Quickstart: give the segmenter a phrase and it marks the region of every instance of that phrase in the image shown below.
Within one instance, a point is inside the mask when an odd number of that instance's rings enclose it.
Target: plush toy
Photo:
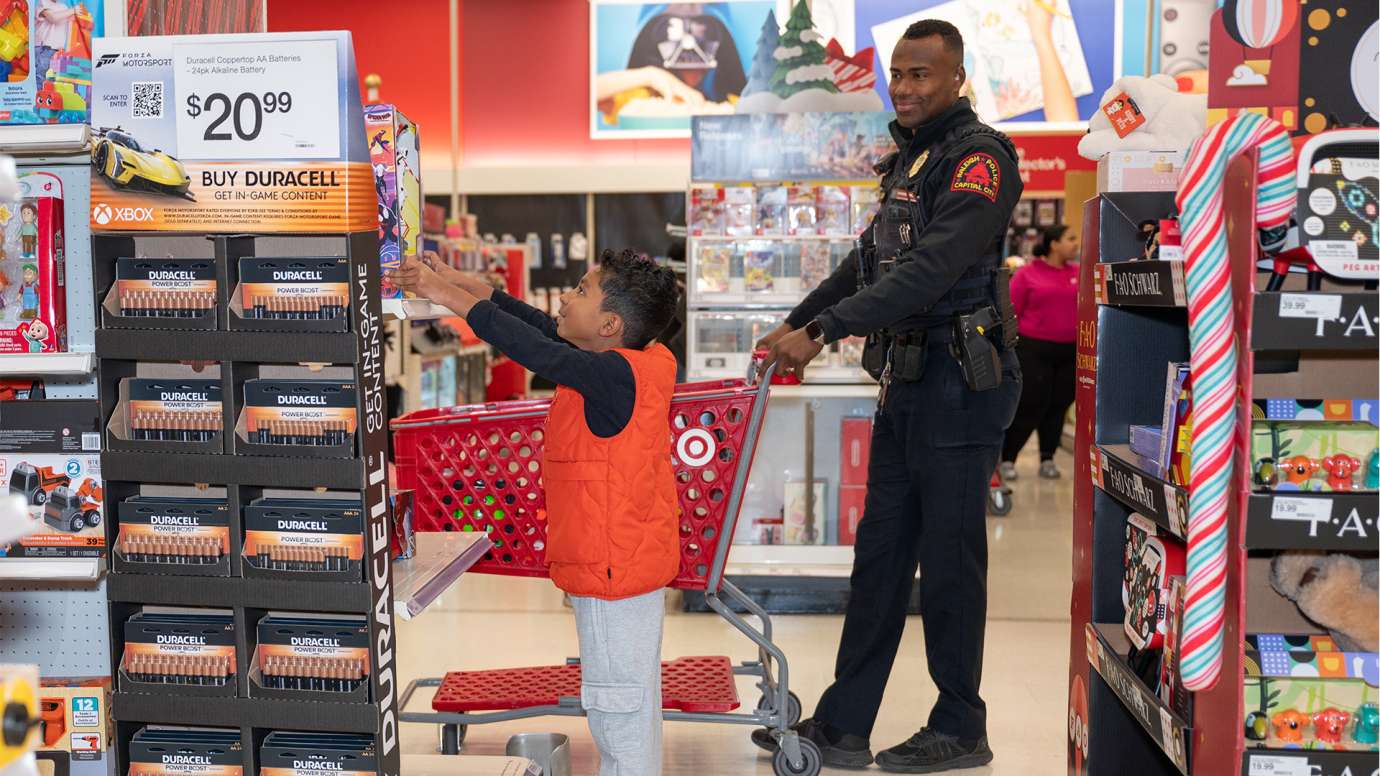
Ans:
[[[1089,133],[1080,139],[1078,150],[1083,157],[1095,160],[1112,151],[1146,150],[1153,151],[1185,151],[1206,129],[1206,94],[1186,94],[1178,92],[1175,78],[1162,74],[1149,77],[1127,76],[1118,79],[1102,96],[1098,105],[1106,105],[1122,92],[1129,96],[1147,120],[1124,138],[1118,136],[1108,116],[1100,110],[1094,113],[1089,122]]]
[[[1277,592],[1295,602],[1306,617],[1327,629],[1341,650],[1375,652],[1380,646],[1380,623],[1376,619],[1377,599],[1377,573],[1380,569],[1380,561],[1373,557],[1362,559],[1344,554],[1307,551],[1288,551],[1277,555],[1272,564],[1271,582]]]
[[[1328,473],[1327,482],[1332,491],[1352,491],[1354,478],[1361,466],[1361,462],[1358,458],[1343,454],[1337,454],[1323,459],[1322,464]]]

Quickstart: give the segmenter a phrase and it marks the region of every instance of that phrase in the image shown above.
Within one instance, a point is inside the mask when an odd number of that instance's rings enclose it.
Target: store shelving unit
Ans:
[[[1239,352],[1233,497],[1229,500],[1224,645],[1220,678],[1212,688],[1193,694],[1189,716],[1177,715],[1128,665],[1121,593],[1125,520],[1132,510],[1152,519],[1178,542],[1185,534],[1188,491],[1139,469],[1127,445],[1129,424],[1156,423],[1161,414],[1165,363],[1188,361],[1187,315],[1181,262],[1127,261],[1124,230],[1103,219],[1102,196],[1085,204],[1078,363],[1072,622],[1070,631],[1069,770],[1085,774],[1181,774],[1188,776],[1291,774],[1322,776],[1373,772],[1376,753],[1248,748],[1243,732],[1245,644],[1248,633],[1317,633],[1269,584],[1270,556],[1286,549],[1375,551],[1376,494],[1259,492],[1253,486],[1249,439],[1254,398],[1324,395],[1343,400],[1377,397],[1375,293],[1326,282],[1321,292],[1302,291],[1299,276],[1292,276],[1281,293],[1263,293],[1264,276],[1256,271],[1258,252],[1254,214],[1256,154],[1249,151],[1230,162],[1223,189],[1234,294],[1233,321]]]
[[[103,417],[108,422],[119,411],[119,380],[136,374],[149,362],[217,363],[226,410],[220,452],[181,453],[177,451],[137,452],[110,450],[109,438],[102,458],[108,504],[160,486],[213,486],[223,489],[231,506],[230,577],[191,577],[111,571],[108,587],[111,665],[121,666],[123,651],[122,623],[143,606],[204,607],[234,612],[238,669],[235,697],[211,701],[188,694],[147,694],[132,690],[117,678],[113,705],[118,772],[128,767],[128,739],[145,723],[236,727],[242,731],[246,772],[256,772],[257,742],[270,729],[350,732],[376,735],[380,773],[397,773],[396,708],[390,551],[391,530],[386,498],[386,441],[382,411],[381,318],[376,234],[366,232],[328,236],[296,237],[266,235],[215,236],[209,240],[219,276],[218,331],[171,332],[104,327],[97,335]],[[314,489],[358,493],[365,514],[364,563],[367,577],[351,582],[328,582],[244,577],[242,508],[267,489]],[[355,614],[367,619],[371,646],[368,683],[371,702],[318,702],[256,697],[249,677],[259,619],[269,611]],[[304,457],[285,450],[284,457],[244,453],[246,443],[235,434],[246,380],[277,370],[319,369],[323,366],[356,382],[358,429],[352,457],[335,459]],[[227,308],[227,289],[234,288],[239,257],[252,255],[341,256],[349,260],[351,278],[365,278],[352,286],[348,333],[234,331],[234,313]],[[97,293],[109,289],[115,258],[128,255],[161,255],[189,240],[180,236],[111,234],[95,236]],[[106,521],[108,542],[113,548],[119,533],[119,521]]]

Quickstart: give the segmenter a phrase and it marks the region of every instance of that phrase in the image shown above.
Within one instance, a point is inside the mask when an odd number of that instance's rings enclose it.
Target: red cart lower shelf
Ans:
[[[447,673],[432,701],[433,710],[441,712],[468,712],[506,710],[556,705],[562,697],[579,697],[582,672],[580,664]],[[730,712],[740,707],[731,661],[726,657],[686,657],[662,663],[663,709],[688,712]]]

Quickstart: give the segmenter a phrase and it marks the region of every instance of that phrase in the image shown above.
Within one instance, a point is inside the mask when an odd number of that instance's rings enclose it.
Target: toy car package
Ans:
[[[105,553],[105,528],[101,525],[103,513],[103,487],[100,462],[100,403],[94,400],[0,401],[0,481],[8,482],[10,493],[23,496],[38,530],[0,549],[0,557],[98,557]]]
[[[0,227],[3,231],[0,246],[0,353],[44,353],[65,351],[67,346],[65,260],[63,218],[63,193],[61,180],[51,173],[29,173],[19,177],[21,197],[18,202],[0,204]]]
[[[6,3],[0,21],[0,124],[86,123],[89,118],[92,78],[92,39],[103,35],[103,3],[96,0],[30,0]]]

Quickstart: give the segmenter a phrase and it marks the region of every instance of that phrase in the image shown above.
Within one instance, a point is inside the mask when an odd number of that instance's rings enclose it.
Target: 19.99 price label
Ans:
[[[220,160],[334,159],[340,155],[338,72],[335,40],[261,42],[253,46],[231,43],[174,46],[173,54],[177,100],[167,109],[176,116],[178,156],[184,160]]]

